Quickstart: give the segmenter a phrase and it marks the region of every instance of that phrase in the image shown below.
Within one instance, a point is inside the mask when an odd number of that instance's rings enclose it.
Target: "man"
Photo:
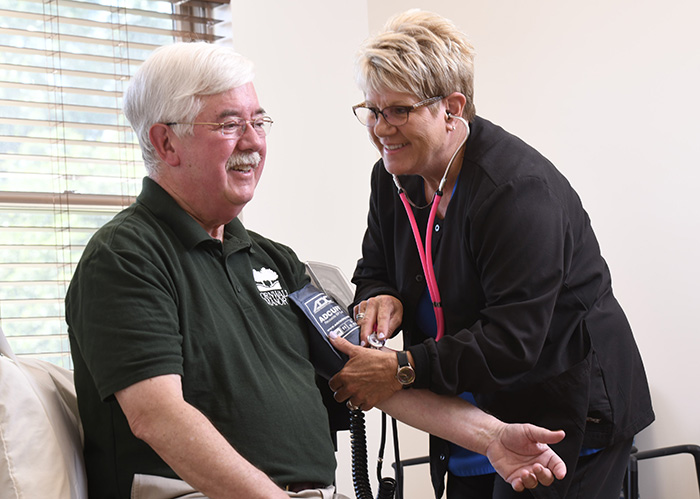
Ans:
[[[147,172],[139,199],[96,233],[79,263],[65,301],[80,410],[85,434],[85,453],[90,497],[159,499],[181,497],[238,498],[335,497],[333,489],[335,463],[327,416],[309,359],[306,319],[287,301],[287,295],[307,283],[303,265],[289,248],[247,231],[236,217],[252,198],[263,169],[266,153],[265,133],[272,122],[256,99],[251,63],[226,47],[201,43],[164,46],[153,53],[135,75],[124,97],[124,112],[139,137]],[[544,444],[559,441],[564,435],[528,425],[506,425],[456,399],[434,400],[430,394],[417,391],[390,398],[383,408],[403,420],[488,455],[515,488],[532,487],[564,476],[561,460]],[[429,404],[443,409],[439,418],[427,419],[421,409]]]

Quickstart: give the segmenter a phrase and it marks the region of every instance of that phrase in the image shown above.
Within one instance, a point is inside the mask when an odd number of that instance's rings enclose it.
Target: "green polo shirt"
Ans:
[[[90,241],[78,265],[66,297],[66,319],[68,323],[80,412],[85,434],[85,453],[90,497],[128,499],[134,473],[176,477],[175,473],[143,442],[134,436],[113,394],[141,380],[165,374],[181,375],[185,400],[204,413],[234,448],[279,484],[310,481],[330,484],[334,481],[335,461],[326,412],[314,380],[314,370],[309,360],[305,319],[286,297],[307,282],[303,266],[291,249],[246,230],[237,218],[226,226],[223,244],[209,236],[157,183],[147,177],[137,201],[100,229]]]

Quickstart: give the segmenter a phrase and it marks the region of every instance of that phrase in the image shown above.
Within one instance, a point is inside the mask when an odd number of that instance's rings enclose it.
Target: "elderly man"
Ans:
[[[85,450],[90,496],[102,498],[213,498],[344,497],[334,493],[335,459],[327,415],[309,358],[307,328],[303,314],[287,300],[287,295],[308,283],[303,266],[289,248],[246,230],[236,217],[253,196],[266,159],[266,131],[273,123],[260,105],[253,86],[251,63],[224,46],[196,43],[158,48],[136,73],[124,98],[124,111],[139,138],[148,175],[137,201],[98,231],[83,254],[65,300],[80,410],[85,432]],[[547,445],[563,438],[563,434],[528,425],[507,425],[456,399],[432,400],[433,395],[416,390],[389,399],[382,408],[411,424],[488,455],[513,488],[533,487],[564,476],[563,463]],[[427,421],[422,407],[441,405],[440,418]]]

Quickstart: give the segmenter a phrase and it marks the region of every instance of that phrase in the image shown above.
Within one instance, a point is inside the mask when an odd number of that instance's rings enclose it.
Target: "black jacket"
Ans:
[[[478,116],[473,121],[458,182],[444,219],[437,222],[432,236],[435,269],[445,314],[446,336],[438,342],[424,336],[415,323],[415,310],[426,285],[410,226],[390,175],[379,161],[373,168],[368,228],[363,241],[363,254],[354,274],[357,301],[380,294],[392,294],[404,303],[403,333],[406,345],[413,355],[417,375],[415,387],[452,395],[471,390],[481,408],[508,422],[528,422],[568,432],[564,442],[554,447],[567,464],[571,478],[581,446],[600,448],[631,437],[654,420],[645,372],[628,321],[613,294],[610,274],[580,199],[566,179],[545,157],[516,137]],[[436,439],[431,440],[431,459],[436,490],[440,491],[447,464],[448,445]],[[409,197],[417,203],[425,203],[422,179],[414,175],[400,178]],[[569,485],[566,479],[549,488],[538,487],[537,493],[555,497]],[[424,232],[429,209],[414,210],[420,228]]]

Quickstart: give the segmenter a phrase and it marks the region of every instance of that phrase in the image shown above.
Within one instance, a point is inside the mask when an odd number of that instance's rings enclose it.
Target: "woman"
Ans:
[[[366,99],[353,110],[382,156],[373,169],[368,226],[353,281],[357,285],[355,312],[365,342],[373,331],[381,338],[403,329],[406,353],[352,347],[335,340],[351,357],[345,368],[329,382],[337,399],[367,410],[402,388],[424,388],[440,394],[457,394],[508,422],[525,422],[566,430],[566,439],[553,447],[568,465],[568,477],[552,486],[524,493],[539,497],[577,497],[618,498],[634,435],[654,420],[644,369],[628,321],[612,293],[611,278],[587,216],[575,191],[550,162],[515,136],[476,115],[473,99],[473,47],[451,22],[435,14],[413,10],[397,16],[361,47],[357,67],[358,82]],[[448,498],[509,497],[513,492],[479,457],[433,437],[431,441],[431,469],[436,495],[440,498],[446,472]]]

